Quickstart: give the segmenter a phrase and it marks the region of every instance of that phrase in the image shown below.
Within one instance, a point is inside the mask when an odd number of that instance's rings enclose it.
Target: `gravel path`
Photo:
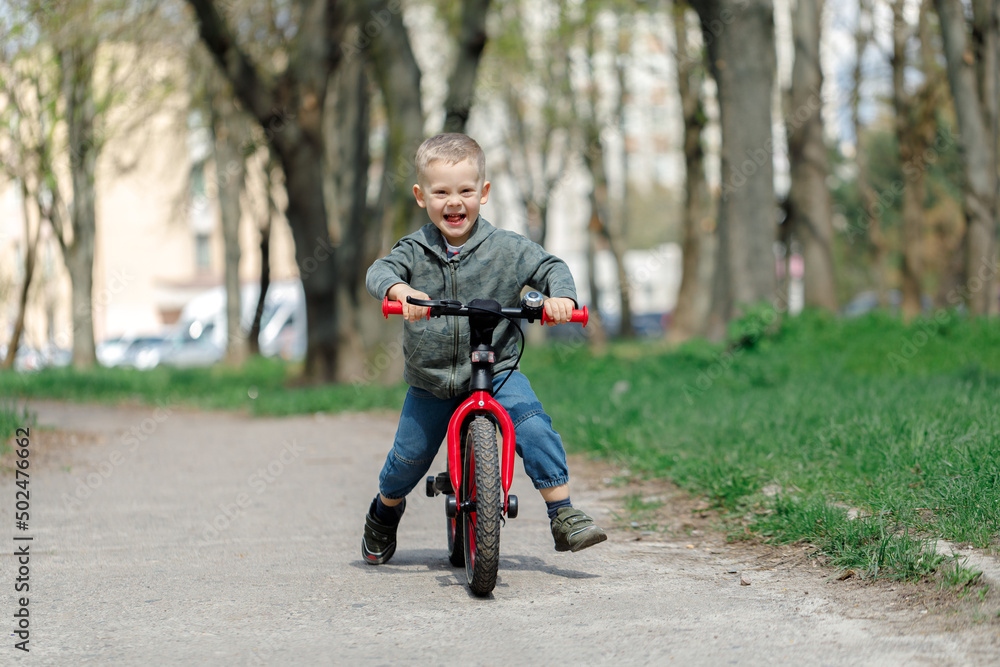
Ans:
[[[994,665],[1000,650],[1000,624],[995,617],[959,623],[905,602],[900,590],[831,581],[830,573],[798,565],[762,567],[760,556],[710,538],[646,536],[614,529],[608,542],[578,554],[554,553],[542,503],[519,467],[513,486],[521,501],[520,516],[503,527],[500,581],[491,599],[472,598],[464,585],[464,572],[447,565],[442,500],[411,493],[394,560],[375,568],[361,562],[359,544],[363,521],[395,423],[395,415],[321,415],[280,419],[143,407],[111,407],[32,402],[42,428],[32,429],[29,530],[15,531],[15,481],[9,456],[0,479],[0,537],[8,546],[0,557],[0,612],[6,627],[0,662],[63,665],[97,662],[103,665],[171,664],[372,665],[422,664],[771,665]],[[587,473],[574,481],[573,500],[610,528],[623,490],[598,483]],[[14,593],[18,564],[10,545],[30,544],[30,593]],[[29,597],[29,654],[16,649],[15,615],[20,595]]]

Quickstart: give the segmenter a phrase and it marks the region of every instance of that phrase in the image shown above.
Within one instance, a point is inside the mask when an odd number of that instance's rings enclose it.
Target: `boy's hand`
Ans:
[[[430,298],[426,293],[412,288],[404,283],[397,283],[388,290],[387,295],[389,299],[401,302],[402,306],[402,314],[405,320],[409,322],[415,322],[421,319],[427,318],[429,310],[427,307],[423,307],[410,304],[406,301],[406,296],[411,296],[416,299],[429,300]]]
[[[572,313],[576,305],[572,299],[561,297],[546,299],[543,306],[546,317],[548,326],[553,326],[557,324],[567,323],[571,321]]]

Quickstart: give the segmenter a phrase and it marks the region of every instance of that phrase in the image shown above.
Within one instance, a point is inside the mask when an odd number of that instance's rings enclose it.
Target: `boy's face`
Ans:
[[[461,246],[468,240],[471,229],[479,215],[480,207],[487,203],[490,186],[488,180],[480,184],[477,167],[470,159],[453,164],[440,160],[432,161],[426,168],[419,184],[413,186],[414,195],[419,206],[426,209],[430,219],[451,245]]]

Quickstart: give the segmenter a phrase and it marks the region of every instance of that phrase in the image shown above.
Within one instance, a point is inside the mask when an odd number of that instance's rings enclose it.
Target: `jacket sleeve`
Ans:
[[[567,264],[560,258],[547,252],[539,245],[529,240],[524,239],[525,247],[521,254],[523,277],[523,283],[541,292],[550,298],[563,297],[571,299],[579,306],[574,280]]]
[[[398,282],[409,283],[412,276],[413,256],[413,244],[401,239],[392,249],[388,255],[375,261],[367,271],[366,280],[366,288],[373,297],[380,301],[386,296],[388,289]]]

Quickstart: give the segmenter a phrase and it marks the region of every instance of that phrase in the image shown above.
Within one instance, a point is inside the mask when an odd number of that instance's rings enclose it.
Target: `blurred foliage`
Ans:
[[[964,229],[960,222],[962,169],[957,132],[950,110],[938,110],[935,141],[927,151],[906,164],[900,164],[898,143],[889,117],[869,126],[861,138],[861,148],[867,155],[871,185],[878,197],[874,212],[865,210],[858,187],[855,163],[839,151],[831,150],[831,192],[838,221],[835,248],[839,299],[843,304],[860,291],[874,288],[870,226],[880,224],[889,246],[887,285],[891,287],[898,285],[898,268],[901,261],[902,186],[919,171],[925,175],[925,290],[931,295],[939,284],[951,250],[956,246]]]

